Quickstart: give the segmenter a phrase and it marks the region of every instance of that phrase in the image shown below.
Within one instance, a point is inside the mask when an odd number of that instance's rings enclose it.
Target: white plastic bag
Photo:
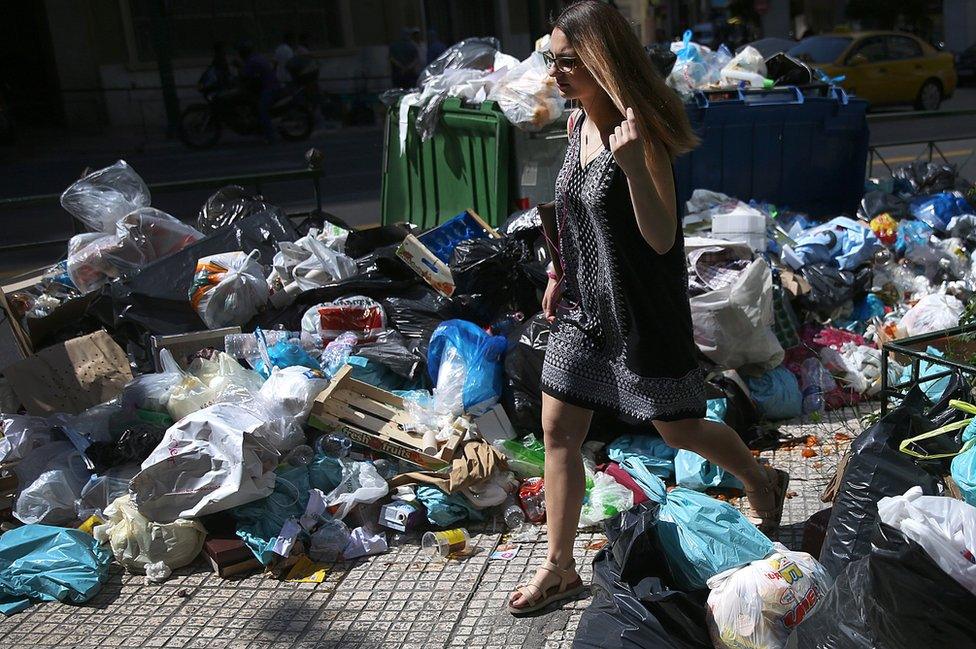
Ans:
[[[21,486],[14,508],[14,516],[23,523],[41,523],[55,525],[71,525],[77,520],[76,503],[91,475],[83,457],[70,442],[56,441],[39,448],[15,465],[13,469]]]
[[[112,232],[117,222],[135,209],[150,206],[150,192],[143,180],[125,161],[119,160],[115,164],[91,173],[69,186],[62,194],[60,199],[62,207],[93,230],[104,232]]]
[[[187,415],[198,411],[214,403],[217,397],[217,393],[191,373],[183,371],[176,362],[169,350],[164,348],[160,352],[160,360],[163,370],[162,375],[168,376],[168,380],[172,382],[166,398],[166,409],[174,421],[178,421]]]
[[[274,490],[275,478],[274,470],[280,456],[266,439],[268,424],[243,407],[235,404],[220,403],[188,415],[169,428],[160,444],[142,464],[142,470],[131,480],[130,491],[139,510],[151,521],[169,522],[179,518],[190,518],[224,510],[268,496]]]
[[[198,522],[181,518],[169,523],[150,522],[134,505],[129,495],[123,495],[112,502],[105,510],[106,524],[97,526],[94,531],[95,539],[109,543],[116,560],[131,573],[148,574],[155,571],[158,566],[150,570],[148,565],[163,563],[170,571],[190,564],[201,551],[207,534],[206,529]],[[165,577],[165,571],[155,573],[156,582]]]
[[[246,369],[231,356],[223,352],[218,352],[213,359],[195,358],[190,364],[189,373],[199,379],[214,395],[215,402],[238,402],[253,398],[261,389],[264,382],[263,378],[254,371]]]
[[[321,371],[298,366],[283,368],[273,368],[271,375],[257,393],[256,401],[250,404],[244,403],[245,407],[253,408],[268,425],[264,435],[278,451],[284,453],[305,441],[303,428],[316,397],[328,386],[329,382]]]
[[[312,228],[307,235],[293,242],[279,242],[279,251],[275,256],[273,262],[273,272],[268,280],[270,285],[277,279],[286,287],[293,283],[297,286],[299,293],[351,277],[357,273],[356,262],[344,254],[332,249],[318,238],[318,230]]]
[[[614,480],[612,476],[602,472],[598,472],[593,475],[593,484],[582,507],[579,523],[580,528],[590,527],[634,506],[634,495],[632,491]]]
[[[947,497],[924,496],[920,487],[912,487],[903,496],[885,497],[878,502],[879,521],[895,528],[920,545],[939,567],[961,585],[976,595],[976,563],[973,559],[976,554],[976,508],[966,502]]]
[[[771,370],[783,361],[784,351],[771,328],[773,321],[772,277],[768,264],[762,259],[756,259],[747,266],[729,286],[690,299],[695,341],[699,348],[710,360],[724,368],[737,369],[748,366],[760,372]]]
[[[745,566],[720,573],[706,581],[710,591],[707,602],[707,621],[714,646],[718,649],[782,649],[792,630],[821,602],[833,580],[816,559],[805,553],[790,551],[780,544],[775,544],[777,550],[769,556]]]
[[[746,81],[749,86],[762,87],[764,82],[758,80],[766,77],[767,70],[764,59],[761,53],[751,46],[746,46],[727,63],[721,70],[721,83],[725,85],[737,86],[741,81]]]
[[[565,101],[559,94],[555,79],[548,74],[548,70],[541,52],[533,52],[529,57],[509,70],[490,92],[488,98],[497,101],[509,122],[525,131],[537,131],[556,120],[563,113]]]
[[[923,297],[910,309],[901,320],[900,327],[905,330],[907,336],[914,336],[950,328],[958,326],[964,307],[961,301],[951,295],[941,294],[931,294]]]
[[[330,510],[335,510],[332,515],[337,519],[342,519],[357,505],[363,503],[373,503],[387,494],[389,490],[386,480],[381,477],[372,463],[368,462],[356,462],[342,461],[342,479],[339,485],[327,495],[326,499]]]
[[[237,251],[203,257],[198,261],[189,292],[189,300],[208,328],[213,329],[228,326],[245,324],[268,302],[269,289],[263,269],[256,259],[257,251],[247,254]]]
[[[31,416],[0,414],[0,459],[0,463],[14,463],[29,455],[33,450],[51,443],[53,438],[52,431],[44,418]]]

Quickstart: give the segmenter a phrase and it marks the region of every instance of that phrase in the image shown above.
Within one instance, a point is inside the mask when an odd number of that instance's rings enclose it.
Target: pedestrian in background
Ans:
[[[771,529],[779,523],[788,476],[759,464],[734,430],[722,422],[706,420],[705,380],[693,334],[683,236],[675,190],[673,159],[698,145],[681,101],[654,68],[626,19],[615,8],[597,0],[583,0],[564,9],[552,29],[550,50],[543,55],[562,95],[582,105],[568,120],[569,145],[563,166],[556,180],[555,202],[539,208],[554,267],[542,303],[552,326],[542,369],[545,497],[548,544],[547,559],[531,579],[512,593],[507,609],[519,616],[576,594],[584,587],[572,556],[585,490],[585,478],[581,449],[595,410],[612,412],[654,428],[671,448],[692,450],[741,479],[761,529]]]
[[[440,39],[435,29],[428,29],[427,50],[427,64],[434,61],[447,49],[447,45],[442,41]]]
[[[293,31],[286,31],[282,37],[282,41],[275,50],[274,55],[274,61],[276,74],[279,82],[283,86],[288,84],[291,80],[287,67],[289,62],[296,55],[297,40]]]
[[[400,37],[389,46],[389,59],[391,66],[391,78],[393,87],[406,88],[415,88],[421,68],[419,51],[413,37],[414,31],[420,31],[409,28],[403,28]]]
[[[276,140],[270,115],[270,109],[280,90],[280,86],[275,71],[274,66],[268,58],[256,51],[252,42],[245,40],[238,44],[238,54],[241,60],[240,79],[250,93],[256,98],[258,116],[264,138],[267,143],[271,143]]]

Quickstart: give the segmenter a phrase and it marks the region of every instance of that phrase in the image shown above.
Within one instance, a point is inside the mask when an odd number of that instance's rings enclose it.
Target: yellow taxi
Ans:
[[[846,90],[868,101],[872,107],[899,104],[913,104],[917,110],[937,110],[943,99],[952,96],[958,83],[952,53],[939,51],[919,38],[907,33],[874,31],[854,33],[834,33],[808,37],[789,50],[791,56],[823,70],[831,77],[845,76],[841,86]]]

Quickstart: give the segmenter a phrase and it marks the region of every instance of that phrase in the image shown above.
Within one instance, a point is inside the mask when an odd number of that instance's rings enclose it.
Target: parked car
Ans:
[[[957,55],[955,65],[959,83],[970,82],[976,81],[976,43]]]
[[[937,110],[943,99],[952,96],[957,84],[957,77],[952,54],[941,52],[919,38],[904,32],[873,32],[824,34],[804,39],[788,52],[795,57],[821,68],[831,77],[845,76],[841,84],[846,90],[868,101],[872,107],[899,104],[913,104],[917,110]]]
[[[780,52],[787,52],[792,48],[797,45],[796,41],[784,38],[770,37],[760,39],[741,46],[735,51],[738,53],[747,46],[751,46],[760,52],[765,59],[771,56]]]

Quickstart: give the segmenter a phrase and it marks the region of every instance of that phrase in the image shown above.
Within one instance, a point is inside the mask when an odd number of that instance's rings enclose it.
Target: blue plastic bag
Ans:
[[[802,394],[797,380],[794,374],[781,365],[756,378],[750,377],[746,379],[752,398],[763,415],[770,420],[779,420],[799,417],[802,413]]]
[[[940,365],[935,364],[923,359],[919,364],[919,386],[930,400],[934,402],[938,402],[948,387],[950,382],[950,376],[946,376],[936,379],[925,380],[929,375],[939,373],[945,371],[945,367]],[[901,376],[901,382],[909,381],[911,378],[911,365],[906,365]],[[939,349],[929,346],[925,353],[942,358],[943,354]]]
[[[507,347],[507,339],[500,336],[491,336],[474,324],[464,320],[448,320],[439,325],[431,337],[428,352],[428,370],[434,383],[440,388],[439,380],[443,371],[452,373],[443,377],[445,384],[453,383],[452,378],[463,384],[461,394],[464,413],[482,414],[492,407],[500,397],[503,385],[503,357]]]
[[[783,250],[783,261],[795,269],[811,264],[820,263],[829,263],[843,270],[852,270],[869,260],[882,246],[871,229],[847,217],[837,217],[824,224],[805,231],[796,240],[796,245]]]
[[[658,536],[668,565],[677,582],[673,586],[678,590],[695,590],[705,588],[708,579],[721,572],[764,558],[774,550],[772,542],[731,505],[695,491],[680,487],[668,492],[663,482],[656,478],[639,482],[649,499],[659,504]]]
[[[894,249],[897,256],[903,256],[920,246],[927,246],[930,238],[933,233],[933,229],[925,223],[920,221],[904,220],[899,223]]]
[[[266,380],[271,374],[271,367],[277,367],[281,369],[293,366],[301,366],[316,370],[321,369],[319,363],[303,349],[298,339],[283,339],[270,346],[266,345],[266,337],[259,327],[254,333],[262,356],[255,362],[254,369]]]
[[[854,308],[851,315],[852,319],[865,324],[875,317],[883,318],[885,314],[885,306],[882,300],[874,293],[868,293],[865,297],[854,302]]]
[[[943,233],[947,231],[949,222],[953,217],[961,214],[972,213],[973,209],[969,205],[965,197],[956,192],[943,192],[918,198],[911,203],[910,210],[913,216],[920,221],[925,223],[938,232]]]
[[[22,611],[29,607],[32,601],[58,601],[76,603],[86,602],[96,594],[108,577],[108,568],[113,556],[107,546],[103,547],[90,535],[79,530],[36,524],[29,524],[5,533],[0,538],[0,613],[8,615]]]
[[[622,465],[629,458],[635,458],[640,462],[654,475],[662,479],[667,479],[673,476],[676,450],[665,443],[660,437],[644,435],[624,435],[611,442],[607,449],[607,454],[610,459]]]
[[[443,528],[449,527],[458,522],[468,519],[475,521],[485,520],[483,514],[470,503],[465,497],[458,493],[448,494],[435,487],[427,485],[416,486],[415,492],[418,500],[425,506],[427,513],[427,518],[431,525]]]
[[[682,449],[677,452],[674,462],[675,466],[675,478],[678,486],[698,491],[704,491],[709,488],[723,488],[744,489],[743,484],[734,475],[715,465],[702,456],[692,451]]]
[[[951,460],[951,475],[967,503],[976,507],[976,446],[972,446]],[[976,437],[976,420],[973,420],[962,433],[962,440],[964,444]]]

